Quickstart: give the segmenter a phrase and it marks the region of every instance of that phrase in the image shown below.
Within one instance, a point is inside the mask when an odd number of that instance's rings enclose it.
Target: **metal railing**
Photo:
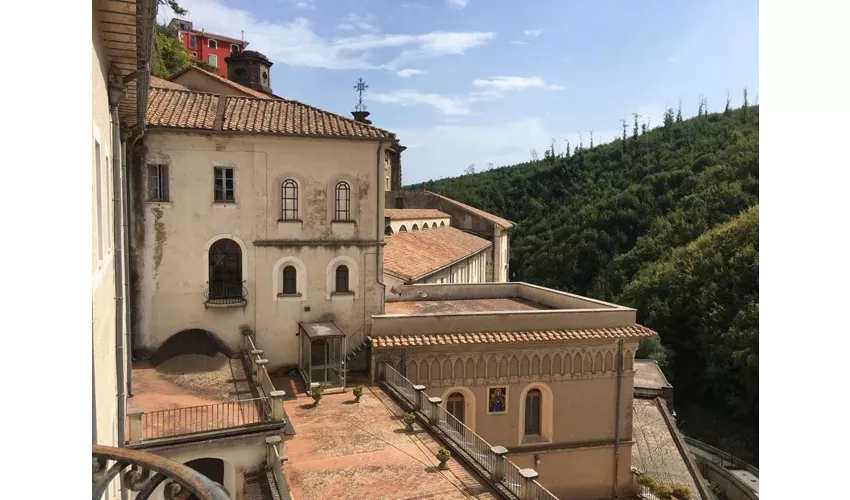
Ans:
[[[141,440],[156,439],[207,432],[267,422],[270,418],[264,398],[252,399],[220,403],[209,405],[171,409],[142,413],[141,418]]]
[[[248,290],[242,283],[214,282],[209,284],[204,294],[207,303],[219,305],[240,304],[246,302]]]
[[[113,480],[129,467],[130,469],[123,473],[122,482],[123,486],[136,493],[136,500],[147,500],[160,484],[164,483],[164,493],[166,498],[184,498],[188,495],[201,500],[227,500],[229,496],[222,486],[189,467],[157,455],[127,448],[117,448],[92,444],[92,451],[92,489],[92,498],[96,500],[101,498]]]
[[[280,496],[281,500],[290,500],[291,498],[289,491],[280,466],[281,460],[277,447],[274,447],[274,451],[273,451],[275,459],[274,464],[276,465],[271,467],[274,480],[275,486]]]
[[[461,451],[493,477],[493,465],[497,458],[492,449],[492,445],[475,433],[447,411],[444,407],[429,402],[425,393],[421,394],[422,401],[417,402],[418,395],[413,383],[385,362],[378,366],[379,379],[400,396],[410,409],[417,407],[417,403],[422,405],[422,411],[448,439],[447,444],[456,447],[456,451]],[[499,482],[514,495],[525,500],[559,500],[555,496],[536,481],[523,477],[519,467],[502,456],[504,473]]]

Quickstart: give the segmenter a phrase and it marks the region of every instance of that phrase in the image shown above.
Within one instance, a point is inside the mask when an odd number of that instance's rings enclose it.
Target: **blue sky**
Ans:
[[[555,137],[557,150],[578,142],[580,132],[587,147],[591,130],[596,144],[621,134],[620,120],[636,110],[654,127],[660,123],[665,106],[676,107],[681,98],[684,116],[696,115],[700,93],[706,96],[710,111],[722,110],[729,90],[734,107],[741,104],[743,87],[748,86],[751,103],[758,96],[758,3],[753,0],[657,0],[646,2],[603,0],[570,1],[566,0],[180,0],[196,28],[239,38],[242,30],[250,48],[264,53],[274,62],[271,75],[274,93],[348,116],[358,100],[352,87],[361,76],[370,86],[364,98],[374,124],[394,132],[409,149],[402,154],[404,183],[459,175],[471,163],[477,170],[527,161],[533,148],[541,153]],[[170,21],[170,12],[161,5],[160,21]]]

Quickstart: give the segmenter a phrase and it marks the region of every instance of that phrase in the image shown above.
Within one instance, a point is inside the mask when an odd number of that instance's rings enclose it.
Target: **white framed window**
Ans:
[[[235,202],[235,181],[234,168],[230,167],[214,167],[214,202],[231,203]]]
[[[230,49],[231,49],[231,53],[239,53],[239,46],[236,44],[231,44]]]
[[[197,40],[195,35],[190,35],[190,46],[192,49],[196,48],[197,44]]]
[[[213,39],[209,39],[208,42],[208,48],[215,49],[217,48],[217,41]]]
[[[213,54],[209,54],[211,55],[208,55],[208,64],[213,67],[217,68],[217,55]]]

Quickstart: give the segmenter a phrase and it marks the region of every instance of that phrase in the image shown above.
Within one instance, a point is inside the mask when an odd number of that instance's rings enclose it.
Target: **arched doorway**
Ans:
[[[187,462],[184,464],[224,487],[224,460],[213,458],[202,458]],[[196,496],[190,495],[186,500],[198,500]]]
[[[464,396],[458,392],[454,392],[447,398],[446,407],[447,411],[460,421],[461,423],[465,423],[464,414],[465,403]]]

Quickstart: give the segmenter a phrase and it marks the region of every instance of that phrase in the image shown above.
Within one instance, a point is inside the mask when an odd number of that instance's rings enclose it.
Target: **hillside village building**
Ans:
[[[635,323],[635,310],[529,284],[508,282],[510,221],[431,192],[401,189],[401,144],[394,134],[372,124],[362,108],[351,119],[271,94],[270,79],[236,81],[193,67],[164,80],[149,76],[150,38],[158,2],[93,1],[93,249],[93,490],[103,487],[110,499],[121,495],[110,471],[131,470],[122,483],[139,498],[167,498],[166,489],[190,488],[197,498],[322,498],[339,496],[341,491],[359,498],[414,496],[449,498],[622,498],[635,494],[634,449],[646,467],[654,464],[633,428],[635,354],[640,339],[656,334]],[[451,448],[457,465],[442,475],[429,474],[411,454],[437,451],[442,444]],[[409,410],[416,413],[423,435],[399,434],[394,418]],[[663,412],[662,392],[643,388],[642,415]],[[244,59],[246,74],[261,75],[269,60],[254,52]],[[370,386],[362,406],[346,404],[353,385]],[[326,389],[326,401],[316,408],[303,403],[317,386]],[[677,432],[669,419],[654,428],[675,445]],[[112,42],[137,45],[136,57],[119,56]],[[170,460],[162,476],[146,475],[158,457]],[[692,469],[679,467],[669,480],[681,481]],[[373,467],[345,469],[366,459]]]

